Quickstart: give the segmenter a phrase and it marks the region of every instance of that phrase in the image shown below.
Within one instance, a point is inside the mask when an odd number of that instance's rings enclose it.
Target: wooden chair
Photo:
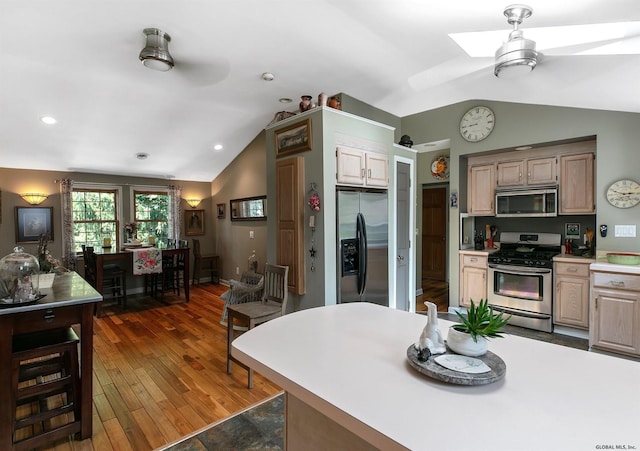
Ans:
[[[126,286],[126,271],[117,264],[105,264],[103,267],[103,280],[102,295],[105,300],[112,298],[117,299],[118,304],[125,310],[127,301]],[[97,273],[97,259],[93,247],[82,245],[84,264],[85,275],[84,279],[95,288],[97,281],[96,275]],[[102,303],[98,303],[96,314],[99,318],[102,313]]]
[[[194,268],[193,269],[192,285],[199,284],[202,273],[209,273],[211,282],[218,283],[218,255],[212,254],[202,254],[200,248],[200,243],[198,239],[193,239]]]
[[[247,326],[249,330],[265,322],[285,314],[288,297],[288,275],[289,267],[270,264],[266,263],[265,267],[263,296],[261,301],[244,303],[227,306],[227,373],[232,374],[232,360],[248,370],[248,388],[253,388],[253,370],[236,359],[231,354],[231,343],[235,337],[234,328],[234,319]]]
[[[78,353],[79,338],[71,328],[64,328],[13,336],[11,365],[12,377],[12,398],[3,402],[11,403],[12,417],[13,450],[25,450],[45,446],[56,440],[80,432],[80,387]]]
[[[225,326],[227,325],[227,306],[234,305],[242,303],[259,301],[262,297],[264,285],[264,275],[251,271],[244,271],[239,282],[233,279],[229,280],[230,289],[220,296],[225,303],[222,316],[220,323]]]

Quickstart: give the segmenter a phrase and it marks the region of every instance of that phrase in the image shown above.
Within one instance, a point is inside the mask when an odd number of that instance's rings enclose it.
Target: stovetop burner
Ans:
[[[561,249],[561,234],[539,233],[530,233],[502,232],[500,237],[501,239],[501,246],[499,250],[489,255],[488,259],[489,263],[506,265],[525,266],[531,266],[543,268],[552,268],[552,257],[559,254]]]

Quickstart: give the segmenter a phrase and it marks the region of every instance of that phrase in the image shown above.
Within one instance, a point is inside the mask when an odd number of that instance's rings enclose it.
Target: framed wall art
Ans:
[[[309,119],[304,121],[295,123],[282,129],[275,131],[275,141],[276,157],[304,151],[311,150],[312,146],[311,141],[311,123]]]
[[[204,222],[204,210],[200,209],[196,210],[189,210],[185,211],[184,219],[185,221],[185,235],[202,235],[205,233]]]
[[[48,234],[51,241],[54,239],[53,228],[53,207],[15,207],[16,211],[16,242],[21,243],[38,242],[41,234]]]
[[[216,205],[217,209],[217,218],[221,219],[224,218],[225,218],[225,208],[226,204],[225,203],[221,203]]]

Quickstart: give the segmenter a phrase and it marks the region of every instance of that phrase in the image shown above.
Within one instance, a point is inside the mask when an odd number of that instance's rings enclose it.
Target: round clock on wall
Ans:
[[[640,184],[632,180],[623,179],[615,182],[608,188],[606,195],[607,199],[612,206],[619,208],[630,208],[640,203]]]
[[[460,122],[460,133],[463,138],[470,142],[477,142],[481,141],[489,136],[493,130],[495,125],[495,116],[492,110],[485,106],[475,106],[467,111],[463,116]]]

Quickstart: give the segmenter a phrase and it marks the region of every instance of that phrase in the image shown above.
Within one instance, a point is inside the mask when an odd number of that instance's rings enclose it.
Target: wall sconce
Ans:
[[[185,199],[186,201],[192,208],[196,208],[199,204],[202,201],[199,199]]]
[[[37,193],[22,193],[24,194],[20,194],[20,197],[26,201],[28,203],[32,205],[38,205],[45,201],[48,197],[48,195],[47,194]]]

